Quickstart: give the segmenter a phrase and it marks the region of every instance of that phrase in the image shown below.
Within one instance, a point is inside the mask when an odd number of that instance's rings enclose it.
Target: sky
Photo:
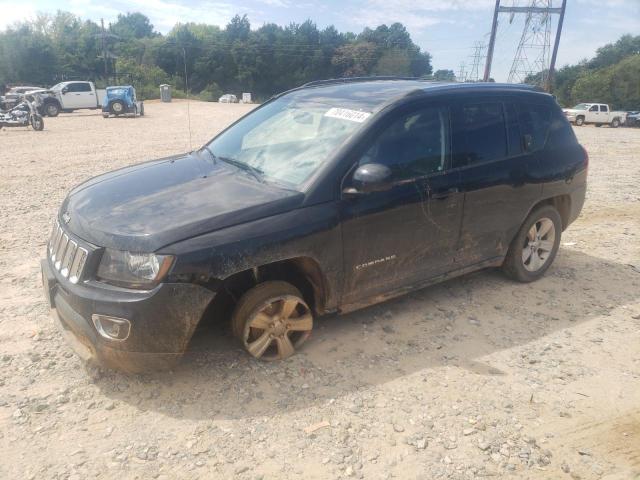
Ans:
[[[265,23],[288,24],[292,22],[301,23],[309,18],[321,28],[332,24],[340,31],[360,32],[363,28],[400,22],[406,26],[416,44],[431,54],[434,69],[452,69],[458,75],[464,62],[466,73],[471,70],[475,42],[488,42],[495,0],[315,0],[242,0],[25,0],[0,0],[0,30],[16,22],[32,17],[38,12],[69,11],[85,19],[112,21],[121,13],[138,11],[148,16],[158,32],[166,33],[178,22],[199,22],[224,26],[234,14],[247,14],[254,29]],[[558,56],[558,67],[591,57],[598,47],[616,40],[625,33],[640,35],[640,0],[568,0],[565,19]],[[492,74],[497,81],[506,81],[524,25],[524,15],[516,15],[510,23],[508,14],[500,14]],[[529,4],[532,0],[501,0],[504,6]],[[553,6],[559,6],[561,0],[553,0]],[[558,15],[554,15],[554,31]]]

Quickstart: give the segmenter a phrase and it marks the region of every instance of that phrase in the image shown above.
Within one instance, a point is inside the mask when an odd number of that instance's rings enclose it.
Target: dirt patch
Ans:
[[[76,479],[91,478],[363,478],[435,478],[630,479],[640,475],[638,417],[640,393],[640,129],[575,128],[591,156],[588,198],[582,216],[564,233],[558,258],[544,279],[531,285],[514,284],[493,269],[472,274],[349,315],[322,319],[304,349],[286,363],[260,364],[247,357],[226,331],[212,330],[198,336],[185,360],[173,372],[140,376],[84,369],[52,323],[41,291],[38,260],[42,257],[54,214],[69,188],[91,176],[137,162],[190,150],[185,102],[147,104],[145,118],[104,120],[96,113],[63,114],[47,121],[44,133],[15,129],[0,132],[0,366],[0,478]],[[250,106],[191,103],[193,148],[248,110]]]

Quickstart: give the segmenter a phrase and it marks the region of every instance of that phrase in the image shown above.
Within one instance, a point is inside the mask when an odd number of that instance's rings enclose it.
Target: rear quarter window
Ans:
[[[552,111],[552,115],[547,142],[548,147],[553,148],[568,146],[572,146],[577,144],[577,139],[571,126],[565,116],[559,108],[557,108]]]
[[[529,135],[532,139],[529,151],[535,151],[543,149],[545,146],[551,123],[552,109],[549,105],[521,102],[516,104],[518,115],[518,121],[522,135]]]

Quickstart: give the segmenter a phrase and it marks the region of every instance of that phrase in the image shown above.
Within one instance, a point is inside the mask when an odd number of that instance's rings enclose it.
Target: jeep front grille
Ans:
[[[87,249],[81,246],[64,231],[56,219],[48,247],[48,254],[53,266],[64,278],[68,278],[71,283],[77,283],[82,276],[83,271],[89,253]]]

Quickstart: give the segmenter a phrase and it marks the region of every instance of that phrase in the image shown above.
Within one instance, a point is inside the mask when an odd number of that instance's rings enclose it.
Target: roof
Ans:
[[[106,90],[117,89],[127,89],[134,88],[130,85],[123,85],[119,86],[110,86],[106,87]]]
[[[318,103],[343,106],[347,108],[355,108],[370,111],[378,110],[387,104],[410,95],[425,95],[453,91],[465,91],[470,93],[476,91],[504,91],[541,92],[537,87],[523,84],[505,84],[489,82],[469,83],[439,82],[414,78],[394,77],[365,77],[363,78],[352,78],[336,79],[312,82],[282,94],[298,102]]]

